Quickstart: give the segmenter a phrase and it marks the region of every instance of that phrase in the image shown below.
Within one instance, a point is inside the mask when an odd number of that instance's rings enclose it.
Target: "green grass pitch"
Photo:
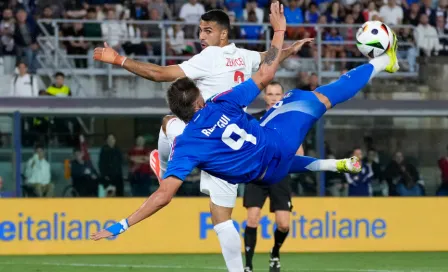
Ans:
[[[164,272],[173,271],[226,271],[223,260],[221,255],[214,254],[204,255],[191,255],[174,254],[170,255],[86,255],[64,256],[0,256],[0,272],[84,272],[88,271],[99,272],[122,272],[133,271],[137,272],[144,271]],[[332,253],[300,254],[282,254],[281,258],[282,266],[282,271],[313,272],[429,272],[437,272],[448,271],[448,252],[432,252],[428,253]],[[268,254],[256,254],[254,261],[255,271],[268,271]]]

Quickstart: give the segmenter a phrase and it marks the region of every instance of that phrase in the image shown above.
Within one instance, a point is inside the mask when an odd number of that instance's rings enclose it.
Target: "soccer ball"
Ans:
[[[374,58],[379,56],[383,54],[393,43],[393,33],[391,29],[385,24],[379,21],[368,21],[362,25],[362,27],[358,30],[356,35],[357,47],[361,53],[365,56],[370,58]]]

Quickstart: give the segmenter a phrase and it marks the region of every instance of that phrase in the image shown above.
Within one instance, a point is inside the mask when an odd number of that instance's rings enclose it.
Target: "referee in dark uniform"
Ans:
[[[244,207],[246,207],[248,213],[247,220],[247,224],[244,237],[245,247],[245,253],[246,261],[245,272],[252,272],[253,268],[252,261],[256,244],[257,234],[257,229],[261,214],[261,210],[268,195],[270,199],[270,212],[275,213],[275,218],[277,226],[274,236],[275,241],[271,252],[270,263],[270,272],[276,272],[280,271],[280,267],[279,252],[280,248],[287,236],[289,231],[290,215],[292,209],[291,196],[292,191],[289,176],[280,182],[271,186],[265,185],[261,185],[254,183],[246,183],[245,188],[243,202]],[[284,92],[282,85],[278,82],[272,81],[264,90],[264,99],[266,103],[266,110],[253,114],[256,119],[260,120],[268,110],[283,98]],[[303,152],[300,147],[299,151],[301,151],[303,156]]]

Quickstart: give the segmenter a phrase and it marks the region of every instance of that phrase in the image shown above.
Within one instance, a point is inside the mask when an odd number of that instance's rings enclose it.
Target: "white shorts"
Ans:
[[[231,184],[219,178],[213,176],[201,170],[200,189],[201,192],[210,196],[211,201],[216,205],[224,207],[233,208],[235,205],[237,194],[238,185]],[[184,122],[177,118],[173,118],[168,121],[166,128],[166,136],[161,129],[159,136],[158,147],[160,164],[162,175],[165,173],[169,157],[174,140],[174,138],[178,136],[182,133],[186,126]]]

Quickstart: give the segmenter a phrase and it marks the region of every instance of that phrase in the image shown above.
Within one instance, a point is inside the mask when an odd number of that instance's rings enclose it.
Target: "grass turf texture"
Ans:
[[[79,272],[90,271],[99,272],[152,271],[156,272],[179,271],[226,271],[222,256],[213,254],[205,255],[176,255],[86,255],[64,256],[0,256],[0,272]],[[435,272],[448,271],[448,252],[432,252],[428,253],[331,253],[309,254],[281,254],[282,271],[341,272]],[[268,271],[268,254],[256,254],[254,258],[254,265],[255,271]]]

